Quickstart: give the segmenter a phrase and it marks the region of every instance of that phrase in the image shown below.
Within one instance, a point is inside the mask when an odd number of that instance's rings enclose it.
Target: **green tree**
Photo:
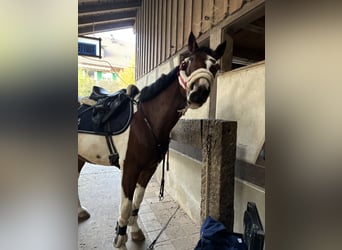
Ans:
[[[118,73],[119,81],[120,81],[120,85],[122,88],[126,88],[127,86],[131,84],[135,84],[135,59],[133,56],[129,63],[128,67],[125,68]]]
[[[95,80],[88,75],[88,71],[84,69],[80,68],[78,68],[78,95],[81,97],[89,96],[91,92],[92,88],[95,84],[96,83]]]
[[[135,60],[133,57],[130,61],[129,66],[118,72],[111,72],[117,74],[117,79],[103,79],[95,81],[92,77],[90,77],[87,70],[78,67],[78,95],[82,97],[89,96],[91,92],[94,85],[102,87],[108,91],[112,93],[124,88],[131,84],[135,84]]]

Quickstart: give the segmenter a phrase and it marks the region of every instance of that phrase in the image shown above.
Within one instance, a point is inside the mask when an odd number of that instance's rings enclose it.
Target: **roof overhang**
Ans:
[[[141,5],[141,0],[110,0],[112,1],[100,0],[96,1],[92,0],[78,0],[78,34],[83,35],[120,29],[124,28],[133,27],[135,23],[137,10]]]

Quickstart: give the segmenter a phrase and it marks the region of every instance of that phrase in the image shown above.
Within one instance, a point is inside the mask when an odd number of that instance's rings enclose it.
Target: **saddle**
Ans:
[[[133,98],[140,92],[138,88],[134,85],[130,85],[126,88],[128,89],[123,89],[119,91],[112,94],[103,88],[98,86],[93,86],[93,88],[90,96],[88,97],[91,99],[97,101],[104,98],[118,94],[118,92],[122,91],[132,98]]]
[[[116,135],[124,132],[130,124],[133,116],[133,105],[135,101],[134,98],[140,91],[135,85],[129,85],[126,89],[122,89],[114,93],[110,93],[104,89],[98,86],[93,87],[91,94],[88,98],[84,98],[80,100],[81,105],[78,110],[78,133],[86,133],[106,136],[105,137],[109,151],[109,160],[111,164],[120,168],[119,159],[119,155],[112,139],[112,135]]]
[[[78,111],[79,124],[78,128],[78,132],[105,135],[115,135],[124,132],[127,128],[131,120],[133,112],[133,102],[134,98],[140,91],[136,86],[131,85],[126,89],[122,89],[114,93],[110,93],[102,87],[94,86],[90,95],[90,96],[81,100],[81,105]]]

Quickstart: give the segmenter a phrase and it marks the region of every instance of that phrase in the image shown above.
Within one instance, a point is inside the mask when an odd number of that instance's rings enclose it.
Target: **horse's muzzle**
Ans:
[[[206,101],[210,93],[210,88],[209,88],[206,86],[200,86],[196,88],[196,90],[191,91],[189,95],[188,100],[189,103],[191,108],[198,108],[202,106]]]

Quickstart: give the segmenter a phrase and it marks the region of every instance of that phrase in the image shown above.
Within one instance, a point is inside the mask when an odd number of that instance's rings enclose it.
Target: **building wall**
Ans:
[[[264,61],[259,63],[246,67],[224,73],[217,78],[216,119],[232,120],[237,121],[238,126],[237,131],[237,158],[253,164],[255,163],[265,140],[265,66]]]
[[[187,46],[187,37],[191,28],[200,43],[206,40],[211,48],[215,48],[225,38],[224,31],[229,25],[264,3],[262,0],[255,0],[243,6],[241,1],[197,1],[193,0],[157,1],[145,0],[139,10],[136,31],[137,36],[136,69],[137,86],[141,88],[152,83],[163,73],[167,73],[180,63],[180,59]],[[200,109],[190,110],[181,119],[202,119],[215,118],[238,121],[237,158],[250,163],[254,164],[264,142],[265,130],[264,115],[265,65],[263,61],[246,67],[240,68],[233,71],[222,72],[218,77],[210,98]],[[166,174],[165,188],[189,215],[195,221],[200,222],[201,182],[201,162],[181,153],[170,149],[170,170]],[[235,177],[235,192],[234,205],[235,209],[234,228],[235,232],[242,232],[243,213],[247,205],[247,201],[254,201],[257,205],[263,225],[265,225],[265,191],[263,187],[258,186],[243,179]],[[161,165],[155,173],[160,180],[161,174]],[[152,11],[156,7],[156,14]],[[153,26],[151,22],[156,22]],[[179,24],[175,25],[176,20]]]
[[[213,27],[219,23],[228,16],[239,10],[243,5],[243,0],[148,0],[142,0],[142,4],[137,13],[137,18],[135,28],[137,36],[136,49],[136,77],[139,79],[184,48],[187,44],[188,36],[191,30],[196,37],[209,31]]]

